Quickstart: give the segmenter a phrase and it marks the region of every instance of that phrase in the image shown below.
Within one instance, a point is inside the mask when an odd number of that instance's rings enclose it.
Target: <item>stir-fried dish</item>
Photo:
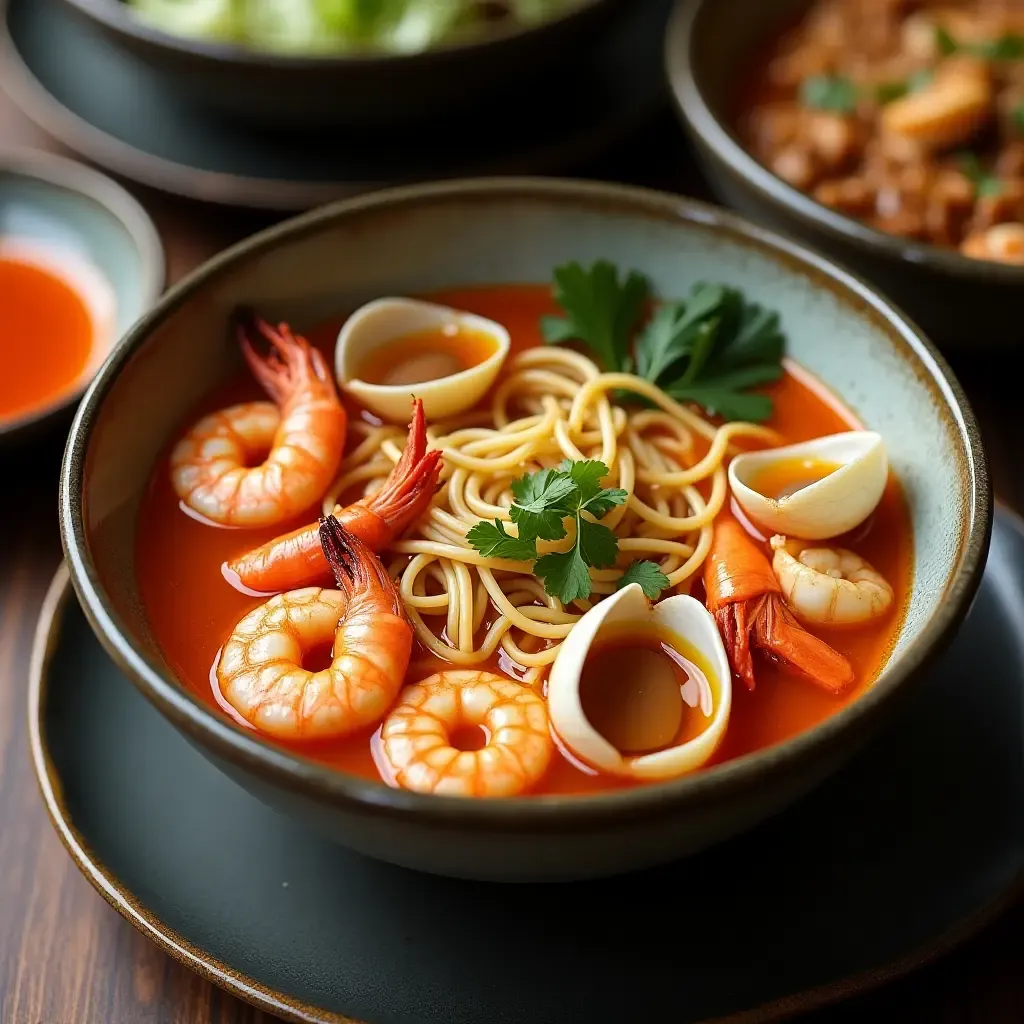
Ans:
[[[420,52],[440,45],[482,38],[499,27],[526,27],[546,21],[579,4],[583,0],[126,0],[141,19],[169,33],[243,45],[254,49],[309,54],[369,50],[400,53]]]
[[[958,250],[968,257],[1024,265],[1024,4],[1011,0],[815,0],[796,25],[775,40],[740,103],[738,128],[749,150],[782,179],[826,205],[894,235]]]
[[[140,511],[135,562],[152,633],[177,677],[244,728],[332,767],[414,791],[472,797],[594,792],[674,778],[783,740],[821,721],[869,688],[888,658],[908,601],[911,576],[911,524],[881,436],[864,428],[785,353],[781,318],[725,284],[696,284],[685,299],[659,299],[645,276],[602,263],[557,267],[554,285],[499,285],[411,298],[383,298],[304,337],[247,314],[232,324],[247,361],[247,371],[195,410],[158,463]]]

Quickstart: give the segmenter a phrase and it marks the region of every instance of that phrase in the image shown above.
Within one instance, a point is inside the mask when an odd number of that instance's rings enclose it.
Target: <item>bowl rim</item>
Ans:
[[[902,239],[833,210],[776,176],[743,147],[729,128],[713,111],[705,96],[690,56],[696,44],[699,19],[713,0],[677,0],[669,20],[664,40],[664,56],[667,76],[675,107],[689,132],[706,145],[730,170],[769,203],[783,208],[806,226],[827,232],[833,239],[865,248],[880,256],[954,277],[964,277],[980,282],[1024,286],[1024,266],[971,258],[932,244]]]
[[[300,69],[325,70],[344,66],[390,70],[399,62],[410,68],[415,64],[427,66],[432,62],[477,51],[485,56],[508,44],[514,45],[535,33],[550,29],[559,30],[586,19],[599,9],[614,4],[619,0],[580,0],[554,17],[531,25],[505,27],[476,40],[470,39],[409,53],[371,50],[328,54],[302,54],[250,49],[239,43],[210,41],[202,38],[174,34],[153,26],[132,14],[125,0],[63,0],[63,2],[83,16],[122,36],[185,58],[194,58],[236,66],[278,71],[294,71]]]
[[[167,276],[166,258],[161,238],[153,222],[140,203],[124,188],[102,173],[75,160],[45,151],[20,147],[0,147],[0,177],[7,175],[35,181],[82,197],[100,206],[126,229],[141,263],[139,298],[141,311],[147,312],[163,292]],[[54,416],[78,402],[98,372],[97,368],[82,378],[72,389],[52,400],[11,419],[0,419],[0,439]],[[114,336],[105,360],[117,347],[120,339]],[[111,289],[117,293],[111,281]]]
[[[988,473],[977,422],[961,387],[941,355],[912,322],[858,278],[817,253],[710,204],[654,190],[571,179],[504,177],[454,180],[378,191],[323,207],[268,228],[213,257],[176,285],[124,336],[95,377],[76,413],[63,459],[58,495],[61,538],[74,587],[92,628],[115,662],[164,716],[216,758],[226,760],[263,781],[319,803],[436,826],[470,824],[508,831],[566,828],[569,824],[599,824],[658,813],[667,807],[698,807],[723,799],[723,794],[745,791],[760,775],[802,763],[825,751],[839,734],[860,735],[873,725],[914,674],[942,650],[966,612],[980,582],[994,517]],[[815,275],[871,313],[897,337],[948,412],[964,452],[966,504],[961,544],[946,595],[922,630],[868,692],[815,727],[784,742],[679,779],[598,795],[466,800],[458,797],[418,794],[336,771],[261,740],[189,692],[128,640],[128,632],[106,595],[90,553],[82,498],[86,460],[93,423],[118,374],[164,320],[234,265],[359,215],[468,199],[486,202],[526,199],[617,207],[636,217],[703,226],[723,233]]]

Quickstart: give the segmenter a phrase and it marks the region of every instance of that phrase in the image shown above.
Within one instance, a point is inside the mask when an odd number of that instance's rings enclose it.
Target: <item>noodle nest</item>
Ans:
[[[738,421],[717,427],[641,378],[619,373],[603,374],[591,360],[568,349],[544,347],[526,350],[510,360],[489,403],[456,419],[431,425],[428,442],[444,452],[442,483],[427,514],[388,549],[384,559],[396,581],[417,638],[432,654],[458,667],[478,666],[502,651],[513,664],[505,666],[530,685],[540,685],[561,641],[596,600],[613,592],[628,563],[645,558],[658,563],[676,592],[686,592],[710,551],[714,521],[727,497],[726,458],[736,437],[777,444],[777,435],[768,428]],[[598,459],[610,468],[605,486],[623,488],[629,499],[599,520],[617,536],[619,553],[615,568],[590,570],[593,595],[567,606],[545,592],[530,563],[484,557],[469,544],[465,533],[482,520],[500,519],[510,535],[518,533],[509,516],[513,482],[525,474],[556,466],[564,460]],[[357,421],[349,429],[357,444],[344,459],[338,479],[324,499],[324,513],[379,489],[401,453],[405,434],[400,428]],[[538,541],[539,553],[567,549],[574,541],[571,535],[557,542]],[[618,403],[621,388],[648,401],[645,407]]]

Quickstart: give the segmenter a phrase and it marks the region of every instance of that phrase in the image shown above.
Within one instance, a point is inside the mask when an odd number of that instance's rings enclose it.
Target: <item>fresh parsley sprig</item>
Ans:
[[[566,316],[544,318],[541,327],[547,342],[555,344],[573,340],[585,343],[608,372],[630,372],[658,386],[677,401],[690,401],[723,418],[763,421],[772,414],[771,398],[748,390],[780,378],[784,344],[778,314],[746,300],[738,289],[718,284],[695,284],[686,300],[661,304],[640,331],[631,350],[632,333],[650,296],[649,283],[635,270],[622,276],[613,265],[602,260],[588,270],[574,263],[555,270],[555,296]],[[531,508],[529,496],[524,497],[524,507]]]
[[[520,478],[512,484],[514,500],[509,514],[518,531],[518,537],[510,536],[500,519],[479,522],[466,533],[468,542],[484,556],[534,562],[534,573],[543,581],[546,593],[566,604],[589,597],[592,591],[589,569],[613,567],[618,553],[618,540],[610,529],[599,522],[611,509],[627,502],[627,492],[621,489],[601,487],[601,482],[609,473],[608,467],[597,460],[567,461],[554,469],[546,469]],[[640,584],[648,598],[655,599],[668,584],[668,579],[654,562],[634,562],[622,579]],[[567,520],[575,526],[569,550],[538,555],[537,540],[558,541],[568,537]]]

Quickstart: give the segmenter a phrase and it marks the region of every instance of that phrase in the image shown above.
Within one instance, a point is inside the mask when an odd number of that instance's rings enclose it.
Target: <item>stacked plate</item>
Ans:
[[[299,209],[389,184],[473,175],[571,172],[623,141],[658,107],[663,95],[662,42],[670,4],[665,0],[590,0],[548,24],[481,42],[401,57],[291,57],[259,55],[235,47],[185,41],[140,27],[120,0],[6,0],[0,51],[3,86],[37,123],[87,157],[137,182],[198,199],[281,210]]]

